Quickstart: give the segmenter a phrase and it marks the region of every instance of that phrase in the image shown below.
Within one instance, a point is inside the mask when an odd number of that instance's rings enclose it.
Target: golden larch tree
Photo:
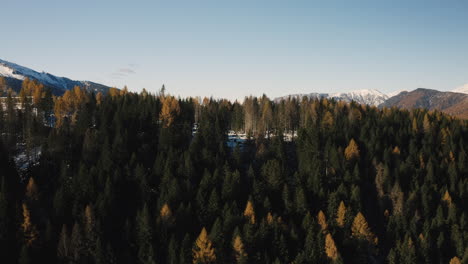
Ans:
[[[178,100],[171,96],[167,96],[169,97],[163,97],[162,100],[162,107],[160,115],[160,119],[164,127],[170,127],[174,122],[176,118],[179,114],[181,110],[180,111],[180,106]]]
[[[167,219],[171,218],[172,214],[172,212],[170,208],[166,202],[162,207],[160,211],[160,215],[163,220],[167,220]]]
[[[333,261],[335,261],[338,259],[339,255],[339,254],[334,241],[331,235],[331,234],[328,233],[326,236],[325,241],[325,252],[328,258],[329,258]]]
[[[30,212],[26,204],[24,203],[22,204],[23,214],[23,221],[22,225],[21,225],[24,237],[25,242],[27,246],[30,246],[37,240],[38,236],[38,232],[35,226],[32,224]]]
[[[359,157],[359,149],[357,144],[354,139],[351,139],[347,147],[346,147],[344,152],[346,160],[351,160],[360,158]]]
[[[322,210],[320,210],[317,216],[317,220],[320,226],[321,226],[321,230],[324,232],[326,232],[328,226],[327,223],[326,217]]]
[[[447,205],[451,206],[452,202],[452,199],[447,189],[446,192],[445,192],[443,197],[442,200],[447,203]]]
[[[240,236],[238,235],[237,235],[234,240],[233,243],[233,247],[237,263],[241,263],[245,262],[247,257],[247,253],[245,252],[244,245]]]
[[[337,211],[336,221],[339,227],[343,228],[345,224],[346,211],[346,207],[343,201],[341,201]]]
[[[461,264],[461,262],[459,258],[455,256],[456,257],[454,257],[450,260],[449,264]]]
[[[34,201],[38,199],[38,191],[37,186],[35,183],[34,179],[31,177],[28,182],[27,186],[26,187],[26,192],[25,194],[28,199],[32,201]]]
[[[103,100],[103,96],[102,92],[98,92],[96,95],[96,104],[97,106],[101,105],[101,104]]]
[[[423,129],[425,133],[426,133],[430,132],[431,128],[431,122],[430,122],[428,114],[426,113],[423,120]]]
[[[247,203],[246,207],[244,211],[244,216],[248,219],[251,224],[254,224],[256,220],[255,219],[255,213],[253,205],[251,201],[249,200]]]
[[[272,224],[274,220],[272,215],[271,212],[268,212],[266,219],[267,223],[270,225]]]
[[[326,111],[323,117],[322,122],[322,128],[331,128],[334,124],[334,119],[332,114],[328,111]]]
[[[216,257],[214,249],[212,245],[212,243],[208,236],[206,229],[203,226],[202,230],[195,243],[195,246],[193,250],[193,262],[194,264],[203,263],[213,263],[216,261]]]
[[[370,243],[377,244],[377,239],[373,233],[372,233],[364,216],[359,212],[354,219],[352,226],[352,236],[356,238],[363,239],[364,239],[370,242]]]

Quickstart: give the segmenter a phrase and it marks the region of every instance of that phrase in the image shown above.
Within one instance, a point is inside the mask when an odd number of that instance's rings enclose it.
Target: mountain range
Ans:
[[[396,107],[408,109],[417,108],[426,108],[430,110],[439,110],[457,117],[468,119],[468,83],[450,92],[440,91],[430,89],[420,88],[410,91],[405,91],[386,94],[374,89],[365,89],[339,93],[323,93],[293,94],[273,99],[277,102],[290,97],[302,98],[303,96],[310,98],[326,98],[345,101],[349,102],[354,101],[358,103],[382,107]],[[36,80],[48,87],[57,95],[63,94],[67,90],[71,89],[75,86],[83,87],[90,91],[106,93],[111,87],[90,81],[80,81],[74,80],[64,77],[60,77],[44,72],[39,72],[17,64],[0,59],[0,76],[5,78],[8,85],[18,92],[21,88],[22,81],[26,78]]]
[[[331,93],[333,94],[323,93],[293,94],[273,99],[277,102],[283,99],[294,97],[299,99],[304,97],[313,98],[324,98],[347,101],[348,102],[354,101],[358,103],[382,107],[395,107],[407,109],[420,108],[425,108],[431,110],[438,110],[463,119],[468,119],[468,84],[451,91],[441,91],[423,88],[418,88],[412,91],[402,91],[389,94],[385,94],[377,90],[367,89],[341,93]]]
[[[21,84],[24,79],[28,78],[32,80],[36,80],[52,90],[53,93],[57,95],[63,94],[66,90],[70,90],[75,86],[79,86],[91,91],[106,93],[110,87],[97,83],[89,81],[80,81],[74,80],[64,77],[59,77],[46,72],[39,72],[26,67],[21,66],[17,64],[0,59],[0,76],[5,78],[8,85],[10,87],[17,92],[21,89]]]

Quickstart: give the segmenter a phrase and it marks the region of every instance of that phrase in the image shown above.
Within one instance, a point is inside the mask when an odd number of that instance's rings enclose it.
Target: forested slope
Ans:
[[[8,98],[0,116],[1,143],[0,160],[0,258],[3,263],[447,263],[468,263],[467,199],[468,195],[468,123],[435,111],[384,109],[323,99],[285,100],[275,104],[265,96],[260,98],[249,97],[242,103],[198,98],[180,99],[164,94],[133,93],[111,89],[108,95],[92,94],[78,88],[68,91],[61,97],[51,97],[36,84],[23,85],[22,109],[14,109],[12,98]],[[227,144],[229,130],[247,133],[250,139],[231,149]],[[20,150],[32,160],[26,170],[17,170],[13,160]],[[298,134],[290,141],[284,140],[282,134]],[[198,130],[192,131],[193,123],[198,123]]]

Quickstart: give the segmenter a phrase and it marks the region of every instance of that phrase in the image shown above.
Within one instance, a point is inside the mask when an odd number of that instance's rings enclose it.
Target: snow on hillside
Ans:
[[[0,76],[20,80],[24,80],[26,77],[30,79],[36,80],[43,84],[54,88],[61,91],[71,89],[75,86],[80,86],[90,90],[97,91],[107,91],[108,87],[103,85],[87,81],[76,81],[69,79],[65,77],[58,77],[48,73],[44,72],[38,72],[29,68],[21,66],[17,64],[6,61],[0,59]]]
[[[69,79],[61,77],[56,77],[48,73],[44,72],[38,72],[22,66],[10,62],[4,61],[0,59],[0,66],[3,70],[0,70],[0,74],[6,73],[5,77],[9,77],[22,80],[27,77],[31,79],[34,79],[44,84],[65,89],[69,89],[68,85]]]
[[[337,93],[331,94],[330,93],[329,98],[333,98],[338,100],[351,101],[355,101],[362,104],[373,105],[377,106],[382,103],[387,99],[388,99],[388,96],[384,94],[377,90],[371,89],[361,89],[363,90],[350,91],[352,92],[344,93]]]
[[[461,93],[468,94],[468,84],[466,84],[453,90],[452,91],[452,92]]]
[[[297,94],[280,97],[273,99],[277,102],[283,99],[286,99],[290,97],[297,98],[299,99],[306,95],[309,98],[332,98],[338,100],[343,100],[349,102],[354,101],[361,104],[365,104],[377,106],[390,97],[377,90],[371,89],[363,89],[361,90],[357,90],[349,92],[337,93],[330,94],[324,93]]]

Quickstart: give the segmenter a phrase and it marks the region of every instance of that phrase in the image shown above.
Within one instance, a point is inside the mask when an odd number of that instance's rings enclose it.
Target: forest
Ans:
[[[138,93],[113,88],[106,94],[89,92],[78,87],[56,96],[38,82],[26,79],[18,95],[3,86],[0,111],[0,256],[1,263],[172,263],[415,263],[468,263],[468,122],[436,111],[383,108],[324,99],[292,98],[276,101],[267,98],[248,96],[242,102],[208,98],[181,98],[170,95],[164,87],[155,95],[145,90]],[[246,136],[232,143],[228,135],[235,133]]]

